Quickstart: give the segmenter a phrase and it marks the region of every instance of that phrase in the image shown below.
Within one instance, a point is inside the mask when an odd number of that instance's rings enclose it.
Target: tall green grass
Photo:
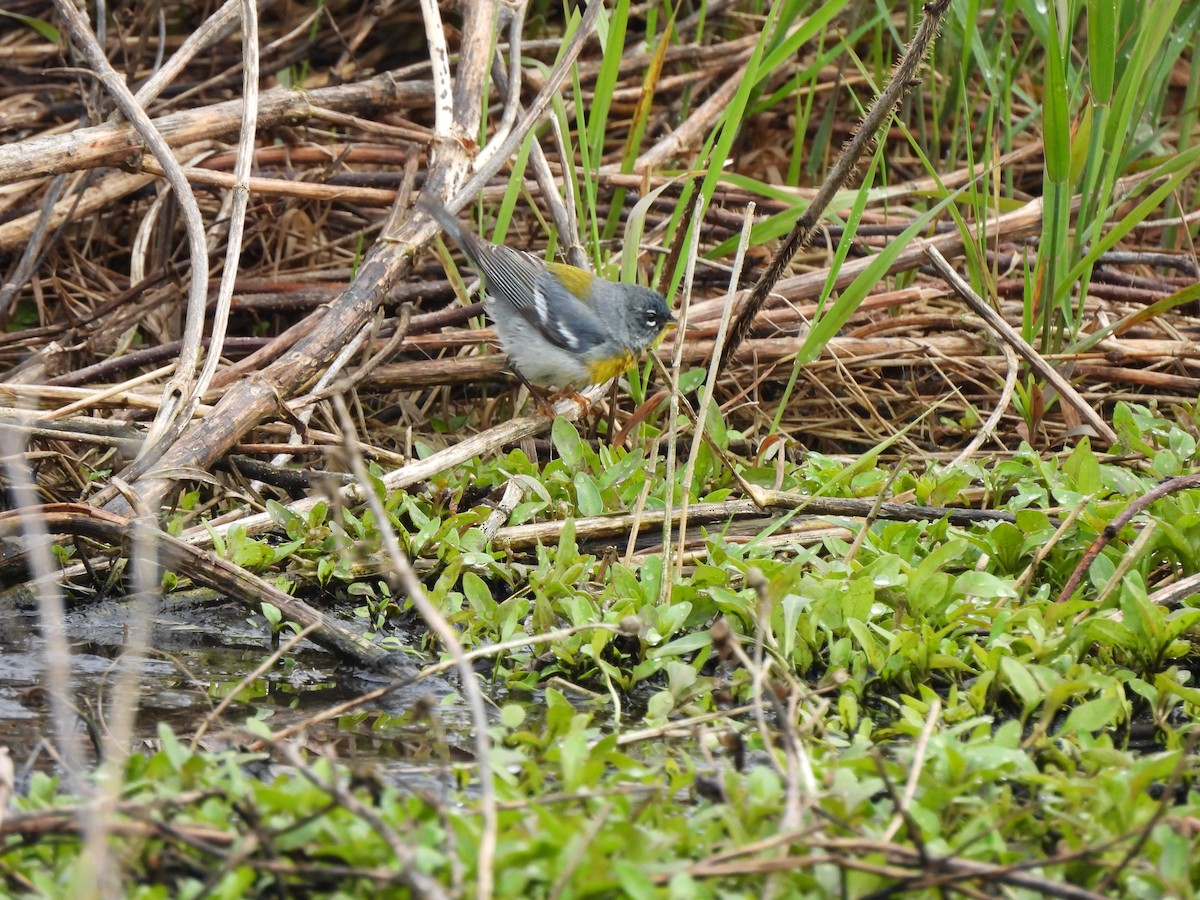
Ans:
[[[1181,103],[1170,96],[1170,75],[1200,27],[1200,5],[1173,0],[1006,0],[997,4],[955,0],[923,81],[904,103],[896,118],[913,156],[934,176],[971,167],[981,174],[949,202],[946,190],[906,201],[921,211],[916,223],[881,252],[891,257],[933,220],[951,215],[965,234],[973,231],[964,265],[982,295],[993,296],[998,273],[986,264],[990,236],[978,223],[1023,201],[1022,193],[1042,194],[1045,221],[1029,258],[1022,332],[1045,352],[1068,350],[1086,340],[1084,307],[1094,267],[1101,255],[1129,236],[1143,220],[1195,207],[1197,103],[1200,99],[1200,67],[1193,58]],[[697,173],[680,180],[673,212],[662,237],[665,247],[688,246],[696,190],[709,208],[720,188],[735,187],[786,207],[766,214],[753,228],[752,243],[763,244],[785,235],[804,206],[791,187],[818,182],[838,148],[839,136],[882,84],[921,16],[922,2],[911,0],[902,16],[884,2],[792,0],[744,7],[738,19],[703,22],[733,38],[757,28],[758,36],[734,97],[693,158],[672,174]],[[579,207],[581,228],[594,261],[603,268],[625,204],[625,188],[616,189],[607,218],[600,213],[598,172],[606,149],[621,141],[620,169],[627,174],[646,145],[646,129],[668,49],[682,39],[675,29],[682,9],[671,3],[653,4],[632,22],[629,0],[620,0],[601,21],[601,69],[590,84],[575,77],[571,97],[554,107],[565,151],[574,162],[564,179]],[[853,223],[866,209],[887,203],[893,144],[884,144],[885,153],[862,165],[864,176],[831,207],[829,217],[846,217],[845,242],[832,259],[831,285],[853,237]],[[826,290],[798,365],[815,357],[873,287],[867,277],[839,294]],[[612,92],[630,76],[620,71],[621,48],[650,53],[635,114],[618,123],[612,116]],[[747,124],[755,115],[786,125],[777,134],[787,168],[770,174],[761,170],[747,144]],[[1042,144],[1040,184],[994,163],[1005,154],[1036,140]],[[677,291],[684,267],[668,253],[656,257],[653,282]],[[1135,172],[1148,173],[1152,187],[1129,205],[1120,179]],[[1196,228],[1163,230],[1164,247],[1187,247]],[[736,238],[706,249],[717,260],[731,256]],[[830,91],[821,81],[832,66],[844,79]]]

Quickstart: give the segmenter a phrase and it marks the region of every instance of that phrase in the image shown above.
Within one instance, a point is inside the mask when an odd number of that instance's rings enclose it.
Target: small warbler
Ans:
[[[541,260],[530,254],[485,241],[465,229],[447,209],[427,198],[420,201],[484,278],[486,294],[483,307],[493,323],[502,348],[519,376],[538,387],[577,388],[615,378],[631,366],[639,353],[655,342],[668,323],[675,322],[662,295],[648,288],[607,281],[575,266]]]

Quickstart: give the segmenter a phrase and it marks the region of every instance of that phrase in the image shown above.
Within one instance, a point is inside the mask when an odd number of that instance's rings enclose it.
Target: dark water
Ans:
[[[183,742],[188,742],[209,713],[275,650],[268,626],[240,605],[221,601],[183,602],[174,599],[150,606],[114,601],[81,603],[68,611],[64,625],[69,651],[69,701],[74,711],[72,741],[84,766],[97,762],[97,737],[106,728],[117,672],[129,640],[128,628],[135,616],[149,614],[152,621],[147,654],[137,662],[138,713],[133,738],[133,752],[150,752],[157,746],[159,723],[166,723]],[[369,766],[374,777],[425,789],[453,784],[449,766],[472,758],[470,713],[451,682],[433,677],[395,691],[351,713],[307,729],[306,743],[356,766]],[[247,719],[262,719],[274,732],[386,684],[380,677],[348,668],[319,646],[306,640],[239,692],[233,703],[209,726],[201,746],[215,748],[245,745],[254,739],[242,726]],[[54,724],[47,684],[47,647],[36,610],[0,606],[0,744],[7,746],[22,781],[34,770],[54,771],[60,765],[54,746]],[[340,622],[353,622],[350,609],[339,611]]]

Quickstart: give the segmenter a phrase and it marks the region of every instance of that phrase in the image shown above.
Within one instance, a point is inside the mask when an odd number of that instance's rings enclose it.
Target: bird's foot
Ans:
[[[574,400],[581,408],[583,416],[587,416],[591,410],[592,402],[584,395],[580,393],[573,388],[567,387],[554,393],[547,401],[552,404],[559,400],[568,399]]]

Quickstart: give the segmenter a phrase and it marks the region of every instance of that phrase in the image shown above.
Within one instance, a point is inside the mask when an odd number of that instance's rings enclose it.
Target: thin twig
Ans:
[[[251,173],[255,146],[259,93],[259,36],[256,0],[241,0],[243,81],[242,88],[246,112],[240,132],[236,151],[231,208],[227,226],[225,262],[212,315],[212,323],[206,359],[202,370],[183,399],[183,408],[178,415],[189,418],[211,384],[221,357],[241,255],[246,214],[249,197],[248,181]],[[189,354],[189,334],[184,334],[184,353]],[[194,352],[199,355],[201,347],[197,346]],[[197,334],[195,338],[198,344],[202,336]]]
[[[373,489],[366,492],[366,501],[375,518],[381,542],[388,555],[393,569],[414,606],[454,661],[459,672],[461,687],[471,712],[479,786],[482,829],[478,854],[478,873],[477,896],[482,900],[492,895],[494,876],[493,870],[498,826],[494,778],[490,764],[490,741],[484,699],[474,670],[467,659],[457,633],[427,597],[422,584],[401,548],[389,516],[380,497]],[[370,484],[371,480],[361,456],[352,442],[348,442],[345,449],[356,477],[361,484]],[[354,434],[354,424],[343,398],[337,395],[334,404],[342,429],[348,435]]]
[[[142,450],[142,455],[161,453],[186,423],[181,417],[184,398],[188,396],[196,378],[207,300],[208,266],[202,218],[194,195],[172,151],[120,75],[112,67],[83,14],[71,0],[54,0],[54,6],[66,26],[72,41],[83,55],[97,77],[163,168],[168,182],[176,194],[188,239],[190,263],[190,281],[186,307],[183,347],[175,373],[164,390],[162,404]]]
[[[1060,603],[1070,598],[1092,563],[1099,554],[1121,531],[1134,518],[1158,500],[1174,492],[1200,487],[1200,475],[1188,475],[1169,479],[1150,490],[1132,502],[1112,521],[1106,525],[1102,532],[1087,549],[1061,591],[1056,602]]]
[[[668,383],[670,394],[668,399],[667,442],[664,482],[668,487],[668,497],[673,492],[676,481],[675,472],[678,422],[681,400],[679,388],[679,375],[682,365],[683,349],[699,248],[700,235],[706,204],[703,192],[697,191],[691,213],[696,226],[690,230],[691,238],[686,255],[679,313]],[[672,518],[664,517],[662,525],[662,574],[659,587],[659,603],[663,605],[669,602],[675,581],[672,559]],[[697,434],[704,435],[703,414],[696,423]]]
[[[1015,390],[1019,368],[1015,352],[1007,342],[1001,342],[1000,347],[1006,362],[1006,374],[1003,388],[992,412],[981,428],[976,433],[968,444],[955,457],[946,467],[952,470],[960,466],[974,455],[987,439],[991,437],[1008,407]]]
[[[511,131],[521,108],[521,52],[522,32],[527,4],[527,0],[519,0],[511,5],[503,3],[499,7],[509,15],[509,47],[510,63],[508,67],[507,79],[503,81],[502,98],[505,104],[500,120],[489,141],[476,159],[476,165],[484,164],[499,148],[502,142]],[[503,71],[502,57],[497,52],[492,70],[499,72]],[[500,62],[500,68],[496,68],[496,62]]]
[[[742,229],[730,278],[725,307],[719,323],[698,416],[698,422],[694,432],[682,483],[682,492],[679,515],[679,544],[676,561],[677,574],[681,575],[687,531],[687,515],[695,469],[709,412],[713,408],[713,401],[718,375],[718,366],[734,305],[733,300],[743,267],[756,205],[752,200],[747,206],[744,216]]]
[[[951,0],[930,0],[923,6],[923,16],[914,38],[894,70],[891,77],[834,163],[814,198],[797,221],[740,309],[721,357],[720,369],[726,368],[750,332],[755,318],[795,255],[806,246],[816,232],[817,224],[831,201],[855,173],[859,160],[874,140],[878,131],[889,118],[903,97],[919,82],[914,77],[936,36]]]
[[[891,841],[903,822],[912,822],[909,809],[917,791],[930,739],[940,716],[942,707],[940,698],[935,696],[931,702],[920,733],[912,748],[912,759],[909,765],[909,774],[903,794],[898,798],[896,814],[882,836],[883,840]],[[920,828],[912,828],[913,836],[916,841]]]
[[[418,899],[425,900],[449,900],[450,896],[436,880],[423,872],[416,857],[417,848],[408,842],[372,807],[362,802],[339,782],[336,767],[330,766],[331,780],[327,781],[321,777],[307,764],[293,744],[285,743],[279,746],[284,756],[292,766],[314,785],[329,794],[340,806],[369,825],[389,847],[398,864],[397,875]]]
[[[1092,428],[1097,436],[1109,445],[1119,443],[1116,433],[1080,395],[1070,383],[1064,378],[988,304],[976,294],[969,284],[958,274],[936,247],[926,244],[925,250],[933,264],[955,291],[988,326],[999,337],[1025,359],[1028,364],[1063,397],[1063,401],[1070,404]]]
[[[66,637],[65,610],[62,588],[55,576],[55,566],[51,553],[51,528],[45,517],[35,513],[22,518],[18,531],[26,542],[34,593],[37,599],[40,631],[45,644],[45,665],[44,682],[48,694],[58,753],[64,765],[66,781],[72,793],[83,796],[90,795],[76,738],[76,716],[71,698],[71,650]],[[12,501],[15,505],[31,507],[37,503],[38,494],[25,454],[27,442],[20,428],[0,428],[0,451]],[[105,830],[104,818],[89,805],[81,816],[85,840],[102,840]]]

